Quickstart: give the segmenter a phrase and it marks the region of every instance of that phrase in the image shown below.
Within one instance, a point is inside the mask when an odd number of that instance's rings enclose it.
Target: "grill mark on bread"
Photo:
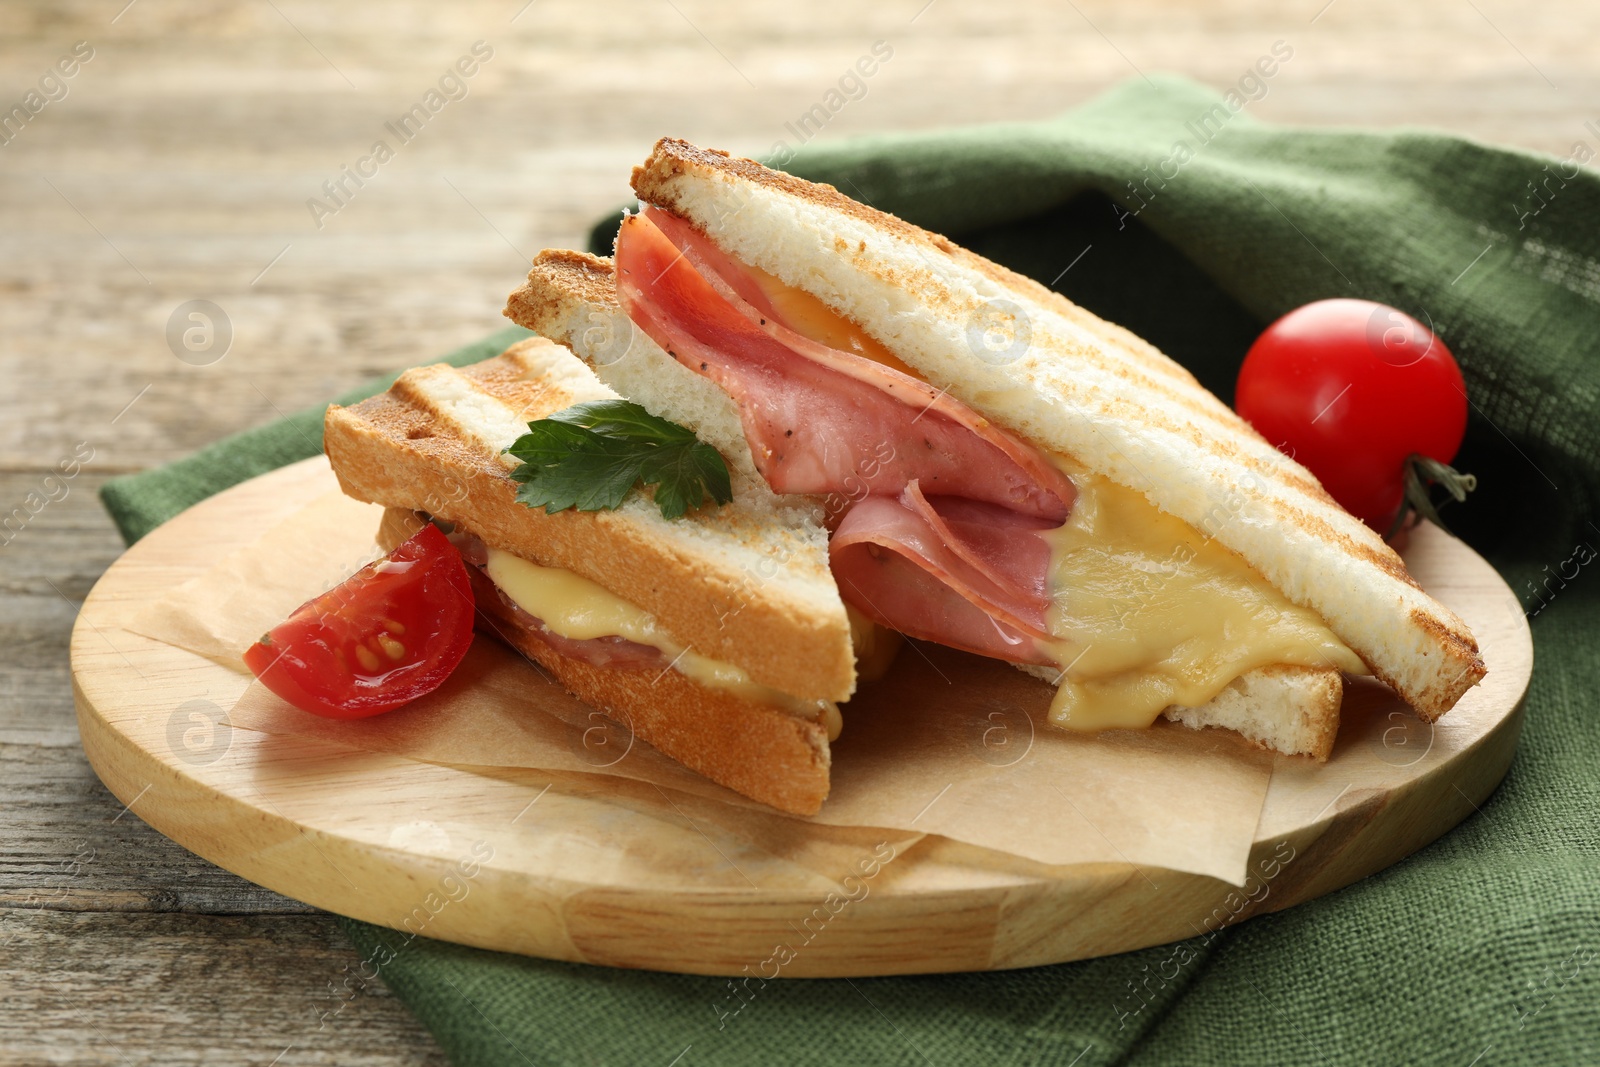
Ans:
[[[1420,592],[1421,587],[1405,568],[1402,559],[1384,544],[1380,549],[1359,541],[1336,529],[1321,515],[1296,507],[1291,503],[1274,497],[1265,499],[1279,521],[1289,526],[1303,528],[1320,540],[1340,546],[1346,554],[1368,562],[1389,576]]]
[[[754,598],[749,578],[726,553],[735,545],[747,553],[764,544],[756,535],[780,536],[785,571],[805,583],[821,584],[836,599],[823,554],[816,559],[794,532],[760,528],[753,517],[718,511],[716,555],[687,533],[667,538],[642,528],[639,519],[619,512],[563,512],[553,515],[515,503],[515,487],[500,456],[465,438],[427,392],[429,373],[459,378],[471,384],[490,383],[484,394],[512,390],[520,397],[528,372],[559,376],[562,365],[578,371],[602,395],[613,395],[564,349],[541,337],[520,342],[504,355],[459,372],[441,365],[409,372],[390,390],[351,408],[331,407],[325,422],[325,447],[346,494],[389,507],[431,511],[443,518],[480,525],[488,543],[544,565],[566,567],[623,595],[658,617],[670,632],[699,652],[739,664],[758,682],[804,697],[847,698],[854,686],[854,660],[842,604],[833,612],[809,600],[797,600],[776,577],[768,578]],[[574,393],[567,388],[548,388],[539,415],[567,406]],[[701,555],[690,558],[679,544],[685,536]],[[738,607],[737,626],[728,626],[722,613]]]
[[[1078,363],[1181,411],[1188,425],[1196,427],[1188,436],[1206,449],[1214,448],[1229,434],[1245,437],[1273,455],[1274,459],[1254,458],[1252,463],[1276,463],[1277,450],[1248,424],[1209,393],[1202,390],[1193,376],[1159,352],[1136,360],[1126,359],[1129,353],[1118,348],[1084,344],[1080,338],[1057,333],[1042,321],[1033,329],[1028,352],[1017,365],[1035,373],[1056,371],[1050,379],[1062,398],[1081,410],[1093,411],[1103,400],[1081,384],[1084,375]],[[852,256],[851,264],[864,275],[880,278],[887,285],[914,292],[949,324],[970,321],[986,304],[960,298],[945,285],[930,293],[926,284],[914,289],[897,270],[885,269]],[[1157,414],[1147,405],[1141,407],[1140,422],[1158,419],[1167,427],[1185,425],[1173,417]],[[1272,469],[1309,487],[1317,483],[1307,474],[1290,474],[1279,464]],[[1027,432],[996,413],[994,419],[1012,429]],[[952,394],[960,398],[963,392],[952,388]]]
[[[1143,430],[1164,432],[1183,439],[1202,454],[1209,453],[1233,459],[1252,473],[1268,475],[1272,481],[1297,489],[1337,509],[1336,504],[1317,481],[1308,474],[1303,474],[1286,465],[1282,454],[1273,449],[1266,455],[1242,451],[1232,442],[1221,440],[1189,422],[1178,421],[1151,410],[1146,406],[1126,397],[1104,397],[1095,399],[1091,407],[1072,401],[1072,411],[1079,415],[1096,415],[1107,421],[1135,424],[1144,423]]]

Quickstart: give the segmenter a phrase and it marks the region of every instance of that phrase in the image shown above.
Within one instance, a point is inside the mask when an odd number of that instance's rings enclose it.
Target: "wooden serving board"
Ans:
[[[247,687],[248,677],[208,659],[125,629],[133,613],[203,571],[329,489],[330,473],[320,456],[240,485],[188,510],[135,545],[105,573],[81,608],[70,656],[80,731],[90,762],[109,789],[149,824],[199,855],[264,886],[325,909],[413,933],[488,948],[589,963],[713,974],[851,976],[1011,968],[1093,957],[1186,938],[1328,893],[1398,861],[1469,817],[1502,779],[1514,754],[1532,662],[1531,637],[1518,600],[1488,564],[1464,545],[1430,526],[1416,531],[1405,557],[1416,579],[1470,622],[1490,671],[1450,714],[1431,727],[1351,690],[1334,756],[1325,764],[1278,759],[1250,854],[1252,880],[1241,890],[1210,877],[1120,863],[1049,866],[942,838],[817,825],[773,816],[768,848],[744,850],[691,806],[668,823],[638,783],[528,770],[467,771],[312,739],[235,729],[216,721]]]

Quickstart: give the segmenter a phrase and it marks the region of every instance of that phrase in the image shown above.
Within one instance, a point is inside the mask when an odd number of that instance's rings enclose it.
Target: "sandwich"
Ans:
[[[351,407],[330,407],[324,425],[324,448],[345,494],[385,507],[379,539],[387,552],[427,521],[447,531],[469,565],[479,625],[545,669],[566,689],[672,759],[739,793],[789,813],[816,812],[828,792],[831,740],[840,730],[839,704],[854,692],[860,665],[878,670],[895,648],[891,636],[848,612],[829,573],[826,536],[810,502],[776,495],[755,477],[733,470],[730,502],[668,519],[646,493],[634,493],[616,509],[546,511],[517,501],[516,459],[505,453],[534,421],[585,403],[619,399],[567,348],[533,337],[488,360],[460,370],[442,364],[405,371],[389,391]]]
[[[1326,760],[1334,744],[1345,675],[1374,675],[1429,722],[1444,714],[1485,672],[1475,641],[1462,619],[1424,593],[1383,539],[1340,508],[1309,472],[1275,448],[1166,355],[1042,285],[833,189],[678,140],[663,139],[632,176],[641,211],[624,214],[612,258],[554,249],[540,254],[504,312],[514,321],[571,349],[607,387],[714,446],[764,514],[787,516],[786,534],[807,545],[806,588],[831,614],[814,618],[816,648],[793,642],[771,656],[845,658],[846,619],[1010,664],[1051,685],[1050,722],[1073,731],[1147,727],[1163,716],[1192,727],[1224,727],[1274,751]],[[809,670],[780,679],[794,695],[839,700],[850,694],[842,667],[825,690]],[[724,578],[676,587],[710,606],[730,594]],[[753,658],[766,634],[739,649]]]

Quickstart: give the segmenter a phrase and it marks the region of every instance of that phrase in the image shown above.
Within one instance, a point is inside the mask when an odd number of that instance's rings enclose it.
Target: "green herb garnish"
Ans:
[[[529,507],[543,506],[548,514],[574,507],[581,511],[616,509],[636,485],[654,485],[654,498],[664,517],[672,520],[703,504],[708,493],[718,505],[732,500],[729,471],[721,455],[682,426],[656,417],[629,400],[611,399],[578,404],[528,424],[528,432],[505,451],[523,462],[510,475],[520,486],[516,499]]]

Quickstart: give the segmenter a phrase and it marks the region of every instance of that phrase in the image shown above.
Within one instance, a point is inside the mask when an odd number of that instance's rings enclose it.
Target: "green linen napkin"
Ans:
[[[1455,831],[1411,858],[1342,892],[1184,944],[1086,962],[1007,973],[767,983],[735,1018],[720,1019],[726,980],[616,970],[509,956],[416,939],[352,921],[347,928],[365,959],[400,949],[380,974],[460,1065],[847,1063],[921,1064],[1296,1063],[1565,1063],[1591,1061],[1600,1042],[1600,720],[1600,568],[1587,566],[1600,542],[1592,506],[1600,486],[1600,179],[1574,165],[1594,155],[1595,130],[1573,129],[1574,154],[1564,161],[1482,146],[1438,133],[1292,129],[1264,126],[1188,81],[1136,80],[1055,120],[797,147],[786,168],[958,239],[1152,339],[1227,399],[1242,352],[1266,320],[1313,299],[1350,294],[1394,304],[1434,324],[1463,365],[1474,409],[1460,465],[1480,475],[1479,493],[1447,514],[1455,529],[1494,561],[1528,603],[1539,652],[1520,751],[1506,784]],[[228,483],[307,454],[319,411],[226,440],[181,463],[107,484],[104,500],[129,540]],[[451,356],[456,363],[487,356],[508,339],[504,334]],[[614,219],[596,228],[597,245],[608,249]]]

